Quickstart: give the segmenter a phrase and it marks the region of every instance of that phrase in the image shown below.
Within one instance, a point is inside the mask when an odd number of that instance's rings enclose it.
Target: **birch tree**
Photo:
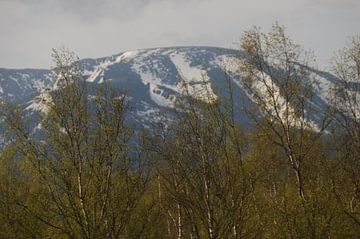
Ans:
[[[339,81],[333,92],[334,122],[335,120],[335,142],[337,150],[339,154],[341,164],[344,171],[342,173],[343,177],[334,180],[334,192],[346,215],[353,223],[359,234],[360,230],[360,178],[360,128],[360,74],[360,36],[351,37],[349,44],[345,47],[337,52],[332,61],[332,70]]]
[[[308,116],[314,111],[311,102],[313,90],[308,67],[313,61],[311,54],[306,51],[287,36],[284,29],[276,23],[268,34],[262,33],[258,27],[243,33],[240,43],[240,49],[246,53],[245,59],[239,64],[239,73],[241,77],[241,82],[253,100],[256,108],[247,108],[246,110],[255,124],[275,146],[281,148],[287,159],[287,164],[296,179],[297,191],[307,223],[308,238],[316,238],[316,230],[313,212],[308,207],[310,198],[312,198],[310,187],[307,183],[305,166],[313,157],[314,150],[329,123],[326,116],[317,129]]]
[[[40,116],[41,139],[34,137],[22,124],[22,115],[7,112],[2,115],[13,133],[13,144],[16,148],[18,157],[27,165],[27,177],[39,186],[31,192],[32,203],[31,213],[37,220],[48,228],[47,233],[69,238],[121,238],[127,234],[127,228],[132,215],[146,189],[148,169],[145,169],[146,154],[134,146],[130,146],[129,142],[133,136],[133,131],[127,123],[125,118],[129,108],[126,95],[120,94],[107,84],[99,85],[94,96],[89,93],[91,89],[86,81],[78,58],[71,52],[54,50],[54,56],[55,66],[53,70],[57,88],[48,93],[48,100],[43,103],[48,110]],[[26,204],[24,208],[31,209]]]

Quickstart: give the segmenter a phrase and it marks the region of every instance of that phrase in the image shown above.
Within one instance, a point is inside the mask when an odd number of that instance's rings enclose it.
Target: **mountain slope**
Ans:
[[[107,57],[95,59],[85,59],[81,60],[83,64],[88,82],[95,85],[110,81],[114,86],[126,90],[131,98],[131,103],[134,110],[131,116],[133,121],[145,126],[160,120],[163,114],[174,109],[174,102],[176,98],[184,94],[184,82],[191,86],[187,88],[192,96],[200,100],[207,100],[205,96],[222,97],[226,95],[228,87],[223,69],[227,69],[230,79],[234,86],[234,94],[235,104],[237,109],[246,104],[251,104],[251,98],[241,85],[239,72],[236,63],[245,56],[240,51],[213,47],[176,47],[172,48],[162,48],[130,51]],[[35,69],[17,70],[0,69],[0,98],[5,100],[23,105],[30,114],[46,110],[41,103],[41,98],[47,90],[54,88],[54,81],[51,77],[51,70],[39,70]],[[313,103],[317,111],[311,116],[315,123],[322,118],[319,113],[328,105],[328,92],[336,83],[337,79],[331,74],[313,69],[309,69],[312,73],[310,79],[314,85],[315,93]],[[238,120],[244,123],[248,122],[244,114],[238,113]]]

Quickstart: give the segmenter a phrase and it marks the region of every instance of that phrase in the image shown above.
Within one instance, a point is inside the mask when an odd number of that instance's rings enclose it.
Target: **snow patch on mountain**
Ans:
[[[129,51],[122,54],[116,58],[115,62],[117,63],[121,63],[121,62],[130,60],[135,58],[139,52],[140,51],[134,50],[136,51]]]
[[[208,101],[212,102],[218,98],[213,91],[211,87],[210,81],[208,76],[206,70],[199,67],[190,66],[191,62],[186,56],[185,53],[174,54],[174,53],[169,55],[173,63],[177,66],[180,78],[181,78],[180,82],[176,86],[177,92],[181,93],[186,87],[185,92],[196,98],[211,103]]]

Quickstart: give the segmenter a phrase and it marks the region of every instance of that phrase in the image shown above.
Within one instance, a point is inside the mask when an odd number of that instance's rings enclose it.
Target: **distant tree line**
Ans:
[[[138,132],[127,120],[132,105],[128,97],[108,84],[99,85],[96,96],[89,97],[89,90],[80,63],[74,54],[65,50],[54,50],[54,77],[57,87],[43,102],[49,111],[40,114],[40,135],[34,136],[27,126],[26,118],[20,107],[1,101],[0,116],[6,130],[6,146],[0,151],[0,238],[189,238],[235,238],[360,238],[360,37],[353,37],[348,45],[337,53],[332,63],[332,71],[339,81],[329,94],[330,106],[322,112],[320,123],[314,124],[309,116],[317,109],[312,102],[314,91],[308,66],[313,65],[314,57],[287,36],[282,26],[275,23],[269,33],[263,33],[257,27],[243,33],[239,46],[246,56],[238,64],[241,83],[253,100],[253,105],[240,109],[236,109],[232,82],[226,69],[227,94],[223,97],[214,97],[208,90],[204,80],[207,103],[189,95],[192,86],[184,84],[184,97],[175,102],[178,109],[174,122]],[[241,110],[252,121],[249,128],[236,121],[235,112]]]

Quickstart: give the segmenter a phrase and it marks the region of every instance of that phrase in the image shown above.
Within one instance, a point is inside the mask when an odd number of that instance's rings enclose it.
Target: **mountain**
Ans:
[[[234,93],[235,105],[239,108],[245,104],[251,104],[251,97],[243,88],[240,81],[240,74],[236,63],[244,57],[243,53],[237,50],[213,47],[175,47],[171,48],[162,48],[139,50],[125,52],[111,56],[95,59],[81,59],[89,83],[95,85],[100,84],[106,81],[128,92],[133,110],[131,120],[146,127],[157,121],[161,121],[164,113],[174,110],[174,100],[184,93],[184,81],[190,85],[189,91],[192,96],[200,100],[206,100],[204,94],[210,94],[216,97],[222,97],[226,95],[228,86],[223,68],[227,69],[230,79],[234,86]],[[42,69],[26,69],[20,70],[0,69],[0,99],[5,100],[22,105],[30,115],[40,111],[46,110],[41,103],[41,99],[46,91],[53,89],[55,82],[52,78],[50,70]],[[320,121],[321,117],[319,113],[323,111],[328,104],[329,100],[327,93],[336,83],[338,79],[329,73],[309,68],[312,74],[309,79],[314,84],[315,96],[312,102],[316,109],[311,117],[314,122]],[[238,113],[238,120],[246,124],[248,120],[245,115]]]

